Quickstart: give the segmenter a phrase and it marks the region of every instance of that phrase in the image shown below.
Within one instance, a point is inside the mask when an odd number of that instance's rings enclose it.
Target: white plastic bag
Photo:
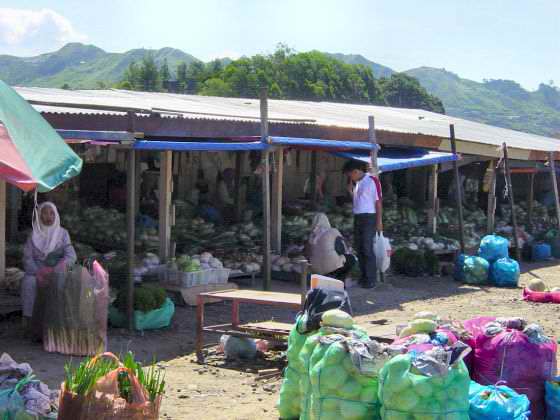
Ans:
[[[378,270],[383,273],[389,268],[390,264],[390,259],[392,251],[389,239],[384,237],[383,234],[378,232],[375,239],[374,244],[374,253],[376,258]]]

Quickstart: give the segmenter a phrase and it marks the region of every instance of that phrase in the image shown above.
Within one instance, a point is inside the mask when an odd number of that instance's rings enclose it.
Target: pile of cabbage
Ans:
[[[167,266],[171,270],[185,272],[194,272],[215,269],[223,269],[224,265],[219,259],[214,257],[210,252],[204,252],[202,254],[190,256],[183,253],[175,258],[171,259]]]
[[[2,279],[0,276],[0,290],[4,289],[11,292],[19,293],[21,286],[21,281],[25,275],[24,271],[20,270],[19,268],[13,267],[8,267],[5,271],[5,275]]]
[[[305,257],[300,256],[292,257],[282,256],[273,254],[271,255],[272,271],[275,271],[289,273],[296,273],[301,274],[302,270],[302,266],[299,262]]]

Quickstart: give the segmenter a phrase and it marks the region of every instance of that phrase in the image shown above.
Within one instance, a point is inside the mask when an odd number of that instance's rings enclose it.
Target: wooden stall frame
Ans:
[[[497,164],[495,160],[490,161],[490,167],[492,168],[490,184],[488,195],[487,218],[487,233],[491,235],[494,231],[495,223],[496,199],[496,190],[497,168]]]
[[[457,206],[459,221],[459,237],[461,253],[465,253],[464,226],[463,210],[462,201],[463,194],[462,189],[462,185],[459,174],[459,170],[457,160],[453,161],[454,178],[455,178],[457,201]],[[457,152],[455,136],[455,129],[454,124],[450,124],[450,137],[451,147],[453,155],[456,155]]]
[[[262,268],[263,284],[263,290],[271,290],[271,229],[270,210],[271,206],[270,199],[270,172],[269,153],[267,149],[262,152],[262,175],[263,209],[263,264]],[[260,105],[261,127],[261,141],[265,143],[269,142],[268,106],[268,96],[267,89],[263,88],[260,92]]]
[[[549,152],[549,163],[552,183],[555,202],[556,214],[558,226],[560,230],[560,204],[557,179],[555,163],[554,156],[554,152]]]
[[[521,250],[519,245],[517,223],[517,218],[515,212],[515,204],[513,191],[511,179],[511,174],[509,165],[508,152],[507,144],[504,142],[502,146],[503,150],[504,165],[506,176],[506,182],[508,191],[510,207],[511,211],[511,216],[513,228],[513,240],[516,252],[516,257],[517,261],[521,261]]]

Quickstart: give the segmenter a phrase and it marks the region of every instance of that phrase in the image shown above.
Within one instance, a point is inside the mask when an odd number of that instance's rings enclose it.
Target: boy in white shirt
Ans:
[[[343,172],[352,181],[349,185],[349,190],[353,197],[354,229],[354,246],[358,257],[361,273],[360,285],[365,288],[374,288],[377,282],[377,268],[373,245],[376,232],[382,232],[383,228],[382,221],[382,198],[381,185],[378,178],[367,173],[367,165],[363,162],[355,160],[350,160],[343,166]]]

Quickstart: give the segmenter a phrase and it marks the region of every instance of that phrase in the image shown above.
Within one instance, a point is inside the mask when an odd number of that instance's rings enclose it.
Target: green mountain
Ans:
[[[66,45],[58,51],[33,57],[17,57],[5,55],[0,55],[0,78],[10,85],[17,85],[47,87],[60,87],[66,84],[75,89],[85,89],[98,88],[104,85],[109,86],[121,80],[125,70],[132,61],[140,62],[147,53],[151,53],[159,66],[166,58],[172,73],[180,62],[191,63],[198,60],[194,57],[179,50],[171,48],[163,48],[158,50],[136,49],[121,53],[109,53],[95,46],[76,43],[71,43]]]
[[[363,65],[372,69],[373,73],[376,78],[389,77],[396,72],[390,68],[377,63],[373,62],[358,54],[329,53],[330,56],[336,59],[344,62],[348,64],[359,64]]]
[[[461,78],[457,75],[446,70],[427,67],[408,70],[407,74],[417,79],[428,92],[441,99],[448,115],[459,117],[503,127],[545,135],[557,135],[560,131],[560,89],[542,83],[536,91],[527,91],[516,82],[509,80],[489,80],[481,83]]]

